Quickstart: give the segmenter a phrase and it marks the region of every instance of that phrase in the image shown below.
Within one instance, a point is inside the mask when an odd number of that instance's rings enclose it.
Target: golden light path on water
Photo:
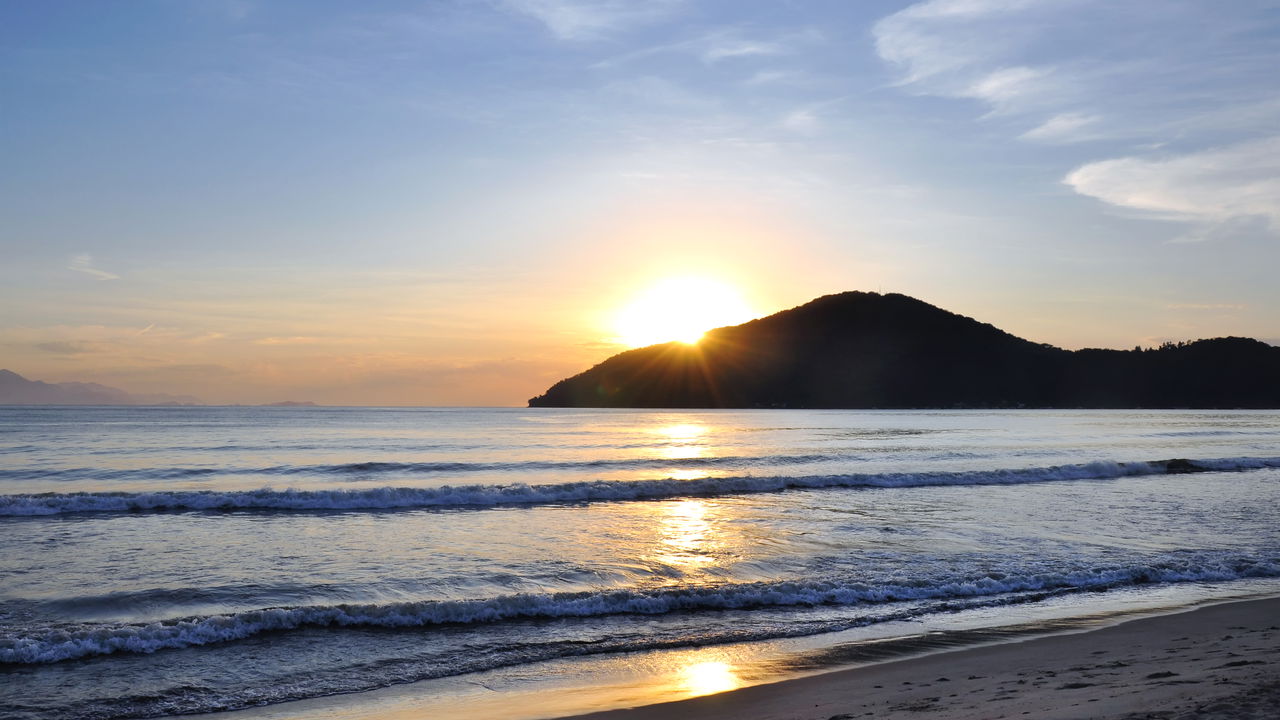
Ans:
[[[708,520],[708,509],[706,500],[690,499],[663,504],[663,510],[666,514],[661,518],[658,528],[662,551],[657,558],[662,562],[682,568],[708,565],[715,562],[714,552],[719,549],[719,539],[712,525]]]
[[[670,443],[660,448],[660,453],[665,459],[680,460],[699,458],[707,456],[708,449],[702,441],[710,430],[705,425],[689,424],[678,424],[660,427],[657,431],[662,437]]]

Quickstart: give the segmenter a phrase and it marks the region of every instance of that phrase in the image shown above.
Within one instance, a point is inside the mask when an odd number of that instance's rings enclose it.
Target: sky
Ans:
[[[125,3],[67,0],[0,4],[0,366],[44,381],[94,381],[135,392],[189,394],[211,403],[301,402],[380,405],[514,405],[625,348],[613,320],[628,303],[677,276],[728,285],[760,316],[844,290],[901,292],[1032,340],[1067,347],[1130,347],[1233,334],[1280,344],[1280,7],[1276,0],[930,0],[926,2],[822,0],[429,0],[349,3],[320,0],[137,0]]]

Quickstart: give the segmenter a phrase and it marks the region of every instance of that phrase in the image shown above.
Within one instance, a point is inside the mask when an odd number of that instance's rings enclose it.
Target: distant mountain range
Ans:
[[[0,405],[203,405],[196,397],[161,394],[137,394],[100,384],[78,382],[50,383],[29,380],[9,370],[0,369]]]
[[[698,344],[667,343],[623,352],[582,373],[559,382],[528,402],[531,407],[753,408],[1007,408],[1028,407],[1091,408],[1280,408],[1280,348],[1252,339],[1231,337],[1163,345],[1156,349],[1070,351],[1021,339],[994,327],[900,294],[848,292],[827,296],[765,318],[708,332]]]

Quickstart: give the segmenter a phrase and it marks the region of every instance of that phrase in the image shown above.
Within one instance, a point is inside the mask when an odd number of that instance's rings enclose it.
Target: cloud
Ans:
[[[325,341],[322,338],[310,336],[275,336],[261,338],[253,341],[254,344],[261,345],[314,345]]]
[[[1176,310],[1228,311],[1241,311],[1247,309],[1247,306],[1243,304],[1219,303],[1174,303],[1166,305],[1167,309]]]
[[[724,59],[754,56],[765,56],[780,55],[787,52],[786,48],[780,43],[742,40],[738,39],[727,39],[714,43],[703,52],[702,56],[705,61],[712,62]]]
[[[74,355],[89,354],[103,351],[104,343],[93,343],[77,341],[53,341],[35,344],[36,348],[45,352],[61,355]]]
[[[1013,106],[1027,97],[1043,89],[1042,79],[1049,75],[1049,71],[1041,68],[1023,67],[1008,67],[994,71],[979,78],[964,91],[963,95],[987,101],[998,109]]]
[[[938,80],[947,85],[955,85],[955,75],[967,76],[975,66],[990,63],[1008,47],[1011,35],[989,33],[989,21],[1038,4],[1033,0],[933,0],[910,6],[879,21],[873,27],[876,50],[880,57],[903,70],[902,84],[922,83],[928,80]],[[971,84],[961,80],[959,85]]]
[[[787,129],[795,132],[806,133],[811,133],[815,131],[819,128],[820,122],[814,108],[809,107],[799,109],[789,113],[782,119],[782,125]]]
[[[707,65],[749,58],[766,58],[801,55],[805,48],[825,41],[821,32],[808,28],[765,36],[750,36],[735,28],[720,28],[694,36],[632,50],[596,62],[591,67],[595,69],[611,69],[669,55],[681,55],[695,57]],[[797,78],[799,73],[793,72],[758,73],[750,82],[765,82]]]
[[[91,255],[87,254],[79,254],[71,258],[67,269],[96,277],[102,280],[115,280],[120,278],[119,275],[94,267]]]
[[[1022,132],[1024,139],[1080,140],[1087,135],[1068,133],[1089,117],[1087,139],[1180,136],[1191,129],[1215,131],[1224,126],[1274,127],[1280,116],[1274,93],[1274,69],[1280,57],[1272,36],[1263,30],[1270,22],[1265,4],[1247,1],[1213,6],[1182,1],[1113,3],[1096,0],[932,0],[912,5],[877,22],[872,29],[879,57],[897,71],[896,86],[917,94],[978,100],[990,106],[991,114],[1007,117],[1039,116],[1036,126]],[[1250,108],[1244,121],[1238,108]]]
[[[540,22],[558,38],[562,40],[596,39],[634,26],[648,24],[667,17],[675,11],[681,3],[677,0],[647,0],[643,3],[623,0],[504,0],[503,5],[514,12],[530,17]]]
[[[744,85],[763,85],[793,81],[802,77],[794,71],[778,71],[759,71],[744,81]]]
[[[1273,230],[1280,231],[1280,135],[1219,148],[1156,159],[1125,157],[1086,164],[1069,173],[1063,181],[1077,192],[1118,207],[1142,211],[1163,218],[1215,223],[1250,217],[1265,217]]]
[[[1129,143],[1120,156],[1077,165],[1063,180],[1076,192],[1150,217],[1196,223],[1187,239],[1205,239],[1229,228],[1232,233],[1264,225],[1280,230],[1280,147],[1275,128],[1280,126],[1280,102],[1276,99],[1274,69],[1280,62],[1267,2],[1243,2],[1213,5],[1185,1],[1112,3],[1095,0],[928,0],[883,18],[873,28],[878,55],[897,72],[896,86],[911,93],[979,101],[988,109],[979,118],[1008,128],[1010,139],[1049,144],[1109,141]],[[1179,154],[1154,154],[1169,146],[1182,149]]]
[[[1020,139],[1053,143],[1068,143],[1088,139],[1092,136],[1085,129],[1099,122],[1101,116],[1072,112],[1058,114],[1053,116],[1038,126],[1020,135]]]

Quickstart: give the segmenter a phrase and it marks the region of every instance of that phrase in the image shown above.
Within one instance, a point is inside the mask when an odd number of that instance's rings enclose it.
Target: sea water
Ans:
[[[9,718],[133,718],[228,710],[413,684],[420,701],[457,704],[456,684],[502,672],[538,677],[571,665],[587,675],[644,667],[659,653],[697,648],[828,648],[840,642],[889,638],[961,616],[987,628],[1032,619],[1066,621],[1146,595],[1168,605],[1276,589],[1280,566],[1280,411],[666,411],[529,409],[192,408],[58,408],[0,407],[0,716]]]

